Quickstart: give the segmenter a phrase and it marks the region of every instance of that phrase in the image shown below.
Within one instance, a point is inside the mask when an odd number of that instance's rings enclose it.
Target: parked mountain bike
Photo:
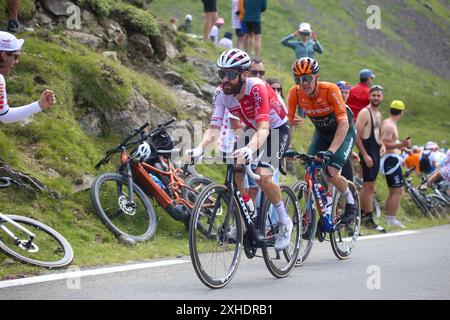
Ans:
[[[345,200],[342,194],[333,186],[331,197],[331,203],[328,203],[327,197],[328,183],[326,175],[326,165],[323,160],[319,161],[316,157],[305,154],[300,154],[293,150],[286,152],[290,158],[302,160],[306,164],[305,179],[294,184],[293,189],[299,203],[299,209],[301,213],[302,229],[303,230],[302,237],[304,241],[300,250],[297,266],[302,265],[306,260],[312,248],[315,237],[321,242],[328,238],[331,243],[332,250],[338,259],[347,259],[355,247],[359,235],[361,218],[360,209],[359,195],[355,186],[352,182],[348,182],[357,207],[356,214],[352,222],[344,225],[340,223],[340,216],[344,213],[345,205]],[[326,209],[327,205],[332,207],[326,215]],[[316,210],[319,214],[319,220],[316,222]]]
[[[194,206],[195,198],[200,192],[202,180],[205,185],[212,182],[207,178],[196,176],[197,180],[191,182],[192,187],[185,182],[182,176],[190,176],[189,172],[180,168],[175,168],[170,159],[170,154],[179,152],[179,149],[169,149],[161,145],[159,138],[167,138],[166,128],[176,120],[172,119],[145,134],[148,123],[133,131],[121,144],[106,152],[106,156],[96,165],[96,169],[109,162],[113,155],[120,153],[120,164],[116,173],[106,173],[99,176],[93,183],[91,189],[92,198],[96,212],[100,219],[111,232],[119,237],[135,241],[145,241],[151,238],[155,233],[157,224],[154,209],[147,196],[153,197],[162,208],[174,219],[188,223],[191,211]],[[151,154],[147,162],[137,161],[128,155],[127,150],[131,148],[135,149],[147,140],[151,143]],[[165,149],[157,149],[158,145]]]
[[[279,279],[288,276],[295,266],[300,244],[301,225],[299,221],[299,213],[295,196],[291,188],[287,186],[281,186],[282,197],[288,214],[294,225],[290,245],[283,251],[275,251],[274,246],[278,229],[277,217],[272,217],[272,205],[262,192],[259,210],[256,217],[251,217],[248,209],[234,181],[235,173],[235,164],[227,164],[227,171],[225,184],[213,184],[206,186],[198,197],[191,217],[189,233],[189,243],[191,259],[195,272],[203,284],[214,289],[222,288],[230,282],[237,271],[242,251],[250,258],[256,257],[257,248],[261,249],[266,266],[272,275]],[[246,168],[247,174],[258,180],[259,176],[252,173],[250,164]],[[222,157],[215,160],[221,161]]]
[[[64,237],[52,228],[36,220],[27,217],[15,215],[6,215],[0,212],[0,250],[9,256],[27,264],[43,267],[51,269],[64,267],[72,262],[74,255],[72,247]],[[20,186],[20,183],[8,177],[0,177],[0,188],[7,188],[13,183]]]

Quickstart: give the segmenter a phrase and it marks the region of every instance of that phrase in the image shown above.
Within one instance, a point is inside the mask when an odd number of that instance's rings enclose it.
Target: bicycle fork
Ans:
[[[23,243],[23,240],[21,240],[11,231],[5,226],[4,227],[3,222],[0,224],[0,228],[8,234],[14,241],[15,245],[20,246],[18,245],[23,245],[26,249],[30,248],[34,239],[35,239],[36,235],[20,225],[8,217],[0,214],[1,215],[1,219],[11,224],[24,232],[29,235],[29,240],[25,243]]]

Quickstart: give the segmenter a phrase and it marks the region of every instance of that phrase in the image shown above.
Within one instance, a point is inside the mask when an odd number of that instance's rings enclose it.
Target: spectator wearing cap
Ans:
[[[367,69],[362,69],[359,74],[360,82],[351,89],[347,103],[354,115],[356,121],[360,111],[369,104],[370,89],[371,81],[375,76],[371,70]]]
[[[281,44],[287,47],[294,49],[296,55],[296,59],[299,59],[303,57],[308,57],[313,58],[316,52],[322,55],[323,49],[317,38],[316,32],[312,31],[309,23],[301,23],[298,30],[296,32],[285,37],[281,40]]]
[[[185,17],[184,22],[183,24],[179,26],[178,30],[179,30],[186,33],[191,33],[192,31],[192,15],[188,14]]]
[[[173,16],[172,16],[169,21],[170,22],[170,26],[172,30],[176,32],[178,28],[177,25],[177,18]]]
[[[256,57],[260,57],[261,47],[262,43],[262,39],[261,32],[262,34],[261,19],[261,13],[265,11],[267,6],[267,0],[245,0],[244,3],[244,16],[243,21],[246,30],[244,43],[245,51],[252,54]]]
[[[385,202],[386,216],[386,224],[390,226],[405,228],[405,226],[395,218],[400,204],[400,200],[402,195],[403,181],[402,167],[401,166],[403,160],[399,155],[401,151],[411,146],[411,142],[409,137],[399,141],[398,124],[404,113],[405,107],[404,103],[399,100],[394,100],[390,106],[390,117],[384,120],[381,127],[381,140],[385,146],[386,152],[381,159],[380,164],[380,172],[385,176],[389,191],[389,195]]]
[[[205,18],[204,21],[204,27],[203,38],[205,41],[210,39],[209,36],[210,33],[212,28],[216,22],[218,18],[218,13],[216,4],[216,0],[202,0],[204,7]]]
[[[18,63],[24,41],[23,39],[17,39],[14,35],[7,32],[0,31],[0,121],[4,123],[9,123],[22,120],[42,110],[52,107],[56,101],[54,94],[51,90],[44,90],[41,95],[40,99],[28,105],[14,108],[9,107],[6,89],[6,84],[4,76],[8,75],[11,71],[14,65]]]
[[[226,49],[232,49],[233,47],[233,43],[232,38],[233,34],[230,32],[225,32],[224,36],[219,42],[219,47]]]
[[[213,42],[216,47],[219,45],[219,29],[223,26],[224,22],[224,20],[223,18],[219,18],[216,20],[216,24],[212,27],[210,32],[208,36],[211,41]]]

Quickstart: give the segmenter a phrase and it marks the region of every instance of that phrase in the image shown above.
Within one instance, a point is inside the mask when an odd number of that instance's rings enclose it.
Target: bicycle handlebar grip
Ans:
[[[140,132],[144,130],[148,125],[149,127],[149,124],[151,123],[147,122],[145,124],[140,127],[137,131]]]
[[[255,180],[260,180],[260,176],[254,173],[251,168],[251,164],[247,164],[243,167],[245,167],[245,170],[248,175]]]
[[[159,126],[163,126],[165,127],[171,124],[176,121],[176,118],[174,117],[172,117],[172,119],[161,125]]]

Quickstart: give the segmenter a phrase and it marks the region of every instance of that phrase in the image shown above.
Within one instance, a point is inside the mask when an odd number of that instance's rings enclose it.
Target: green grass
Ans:
[[[181,119],[190,118],[177,103],[171,90],[147,74],[136,72],[64,36],[61,28],[53,32],[45,31],[21,35],[26,40],[19,63],[7,79],[9,103],[15,107],[37,99],[44,88],[53,88],[57,97],[57,106],[51,110],[35,115],[32,123],[26,126],[19,124],[2,125],[0,131],[0,154],[11,166],[29,173],[58,193],[59,199],[41,195],[30,195],[21,189],[11,188],[0,193],[0,210],[5,213],[15,213],[33,217],[54,227],[70,241],[75,251],[75,265],[82,266],[101,265],[169,256],[188,255],[187,233],[183,224],[172,219],[162,209],[155,205],[159,224],[155,237],[149,242],[132,246],[122,244],[108,232],[95,216],[88,191],[72,194],[72,184],[84,174],[98,175],[102,172],[114,171],[117,158],[99,172],[92,168],[107,150],[123,138],[106,127],[106,135],[95,137],[85,132],[77,122],[86,105],[100,112],[110,109],[120,110],[129,100],[135,89],[154,104]],[[262,57],[266,63],[267,76],[279,78],[283,84],[285,96],[293,84],[290,68],[295,57],[291,49],[281,46],[280,39],[296,30],[300,22],[310,22],[326,52],[317,56],[321,66],[321,80],[335,82],[343,79],[355,84],[360,68],[371,68],[377,76],[376,81],[385,88],[385,101],[381,106],[383,117],[387,117],[390,100],[399,99],[405,102],[408,111],[399,124],[400,137],[412,136],[413,144],[422,144],[432,139],[446,147],[450,147],[450,118],[448,114],[450,95],[450,82],[407,62],[400,56],[396,56],[379,47],[371,47],[355,35],[355,29],[365,27],[367,1],[355,2],[349,12],[339,1],[310,0],[301,2],[304,8],[300,7],[297,0],[268,1],[268,9],[263,15],[263,42]],[[153,36],[163,34],[174,41],[181,53],[181,58],[168,63],[188,81],[192,80],[200,85],[204,83],[200,73],[185,61],[187,56],[194,56],[215,62],[220,51],[211,44],[167,31],[167,24],[171,16],[176,16],[180,24],[188,13],[193,16],[193,33],[201,35],[203,31],[203,7],[198,0],[174,1],[176,0],[150,1],[149,10],[138,9],[121,0],[76,0],[77,4],[87,8],[97,8],[102,18],[120,18],[125,22],[127,30],[135,30]],[[408,195],[404,195],[398,217],[411,229],[431,226],[448,222],[423,218],[411,202]],[[450,11],[437,0],[429,0],[433,7],[432,13],[417,1],[406,1],[405,5],[415,10],[437,25],[445,27],[450,19]],[[403,8],[393,7],[382,11],[382,30],[378,31],[391,40],[405,42],[395,31],[396,24],[395,12]],[[44,270],[18,264],[4,265],[5,256],[0,254],[0,279],[12,275],[40,273]],[[314,129],[309,120],[303,127],[293,131],[293,144],[298,151],[306,151]],[[221,165],[202,165],[197,170],[219,182],[224,181],[225,166]],[[230,31],[231,1],[218,1],[219,16],[225,17],[226,24],[220,32]],[[383,205],[388,192],[384,177],[380,176],[377,182],[377,195]],[[21,15],[30,16],[35,12],[34,1],[22,0]],[[303,176],[302,164],[296,163],[298,176],[282,177],[281,182],[291,184]],[[7,20],[5,0],[0,0],[0,18],[2,22]],[[49,173],[50,167],[60,175],[57,179]],[[405,27],[415,27],[411,21]],[[408,50],[412,47],[405,43]]]

